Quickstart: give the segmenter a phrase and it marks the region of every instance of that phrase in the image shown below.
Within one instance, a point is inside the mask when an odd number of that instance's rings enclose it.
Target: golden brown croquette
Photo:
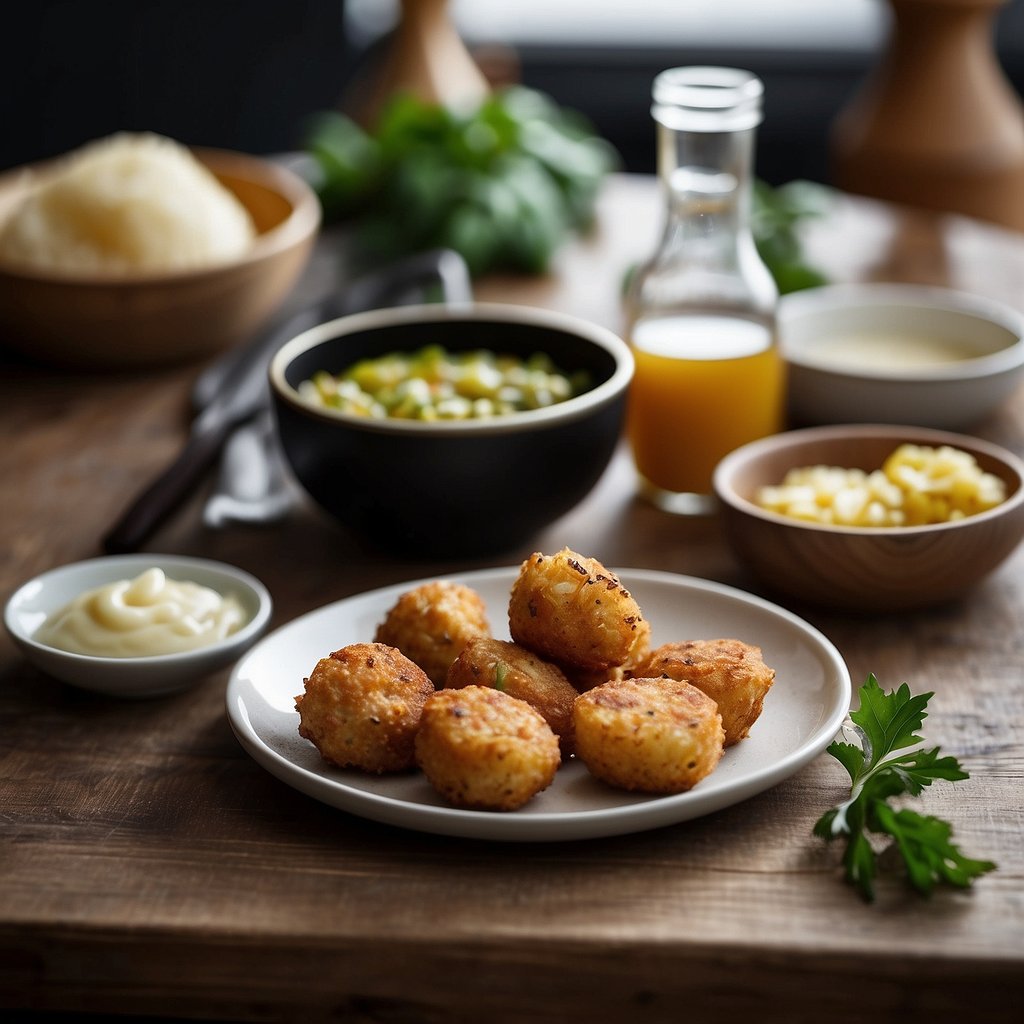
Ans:
[[[600,671],[624,665],[643,638],[643,618],[636,601],[615,575],[596,560],[585,557],[566,548],[553,555],[535,553],[523,562],[512,589],[509,605],[509,624],[512,640],[561,666],[588,671]]]
[[[446,682],[447,688],[461,688],[472,685],[493,687],[528,703],[538,711],[559,738],[563,756],[572,752],[572,707],[578,693],[559,668],[515,643],[491,638],[472,638],[449,670]]]
[[[582,692],[608,681],[632,677],[638,674],[637,670],[651,654],[649,644],[651,633],[650,621],[644,619],[638,625],[633,646],[625,662],[617,666],[601,669],[582,669],[563,665],[563,670],[567,678],[577,691]]]
[[[425,700],[435,690],[432,682],[420,668],[394,648],[374,643],[356,643],[343,648],[320,660],[305,682],[305,692],[294,699],[300,718],[299,733],[316,746],[324,760],[342,767],[353,767],[376,773],[401,771],[414,767],[414,739]]]
[[[774,682],[775,671],[764,664],[760,648],[735,639],[714,639],[703,641],[690,641],[666,644],[655,649],[641,667],[641,674],[650,677],[664,677],[689,683],[708,695],[717,705],[722,718],[726,746],[733,745],[745,737],[762,712],[764,698]]]
[[[461,652],[467,641],[474,636],[491,636],[484,600],[469,586],[447,581],[433,581],[416,587],[402,594],[376,630],[375,640],[396,648],[421,667],[438,688],[443,686],[448,669]]]
[[[649,793],[676,793],[690,790],[716,767],[723,751],[724,733],[716,706],[712,700],[691,684],[667,680],[627,679],[610,681],[581,694],[575,704],[576,753],[593,775],[618,788]]]
[[[430,783],[445,800],[458,808],[509,812],[524,805],[553,781],[560,762],[558,739],[539,713],[527,703],[490,687],[473,685],[458,689],[441,689],[427,699],[415,744],[416,760]]]

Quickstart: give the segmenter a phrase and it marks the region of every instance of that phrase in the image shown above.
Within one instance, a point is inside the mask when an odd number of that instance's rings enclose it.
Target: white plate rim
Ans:
[[[531,813],[530,805],[514,813],[475,811],[398,800],[326,776],[340,771],[325,764],[321,775],[293,762],[264,739],[253,725],[242,688],[252,683],[249,675],[269,645],[313,627],[321,616],[340,613],[357,602],[380,603],[382,614],[401,593],[429,580],[444,579],[477,586],[501,581],[510,587],[519,566],[438,575],[377,588],[317,608],[279,627],[254,646],[233,668],[226,691],[226,709],[230,726],[244,750],[265,770],[294,789],[338,809],[381,823],[439,835],[502,841],[561,841],[627,834],[678,823],[721,810],[775,786],[817,757],[836,736],[849,710],[852,688],[848,667],[834,644],[818,629],[790,611],[745,591],[704,579],[651,569],[614,569],[627,588],[646,583],[717,595],[741,608],[755,608],[795,630],[831,671],[830,700],[824,717],[794,750],[752,775],[744,776],[723,789],[702,791],[699,785],[687,793],[647,798],[616,807],[562,812]],[[586,769],[580,765],[562,767],[561,772]]]

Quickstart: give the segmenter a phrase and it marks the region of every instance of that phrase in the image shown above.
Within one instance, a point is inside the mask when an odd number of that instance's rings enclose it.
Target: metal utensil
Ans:
[[[385,305],[389,296],[398,295],[425,281],[439,280],[447,303],[467,302],[472,294],[467,264],[452,250],[436,250],[415,256],[354,281],[344,292],[315,303],[277,321],[249,347],[234,351],[212,366],[198,379],[193,399],[203,403],[194,421],[186,445],[175,461],[143,491],[103,539],[103,548],[111,554],[136,551],[188,496],[212,466],[233,431],[269,407],[268,368],[273,355],[287,340],[318,324],[361,310]]]

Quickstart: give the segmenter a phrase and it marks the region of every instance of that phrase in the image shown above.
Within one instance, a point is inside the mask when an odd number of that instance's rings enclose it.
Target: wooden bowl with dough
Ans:
[[[286,298],[307,263],[322,217],[318,198],[304,180],[287,168],[257,157],[226,151],[197,149],[192,152],[247,207],[258,232],[252,247],[240,258],[198,270],[113,275],[48,271],[0,260],[0,345],[41,362],[88,368],[131,368],[200,360],[244,341],[269,319]],[[43,165],[9,171],[0,177],[0,221],[13,210],[28,189],[32,171],[45,171]]]

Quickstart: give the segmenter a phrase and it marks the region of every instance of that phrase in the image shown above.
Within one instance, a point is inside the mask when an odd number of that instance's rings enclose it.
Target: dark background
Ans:
[[[310,113],[336,105],[364,56],[346,34],[341,0],[22,0],[7,5],[0,34],[0,169],[55,155],[118,129],[153,130],[187,143],[266,153],[300,147],[304,120]],[[650,84],[655,74],[666,67],[697,63],[728,64],[748,68],[765,79],[767,116],[758,137],[757,173],[775,184],[798,176],[828,182],[827,139],[830,122],[854,92],[878,54],[843,49],[729,50],[719,48],[623,49],[552,45],[522,48],[518,55],[522,80],[587,115],[598,130],[618,148],[627,171],[654,170],[653,130],[649,113]],[[1018,92],[1024,94],[1024,0],[1013,0],[998,14],[995,39],[998,57]]]

